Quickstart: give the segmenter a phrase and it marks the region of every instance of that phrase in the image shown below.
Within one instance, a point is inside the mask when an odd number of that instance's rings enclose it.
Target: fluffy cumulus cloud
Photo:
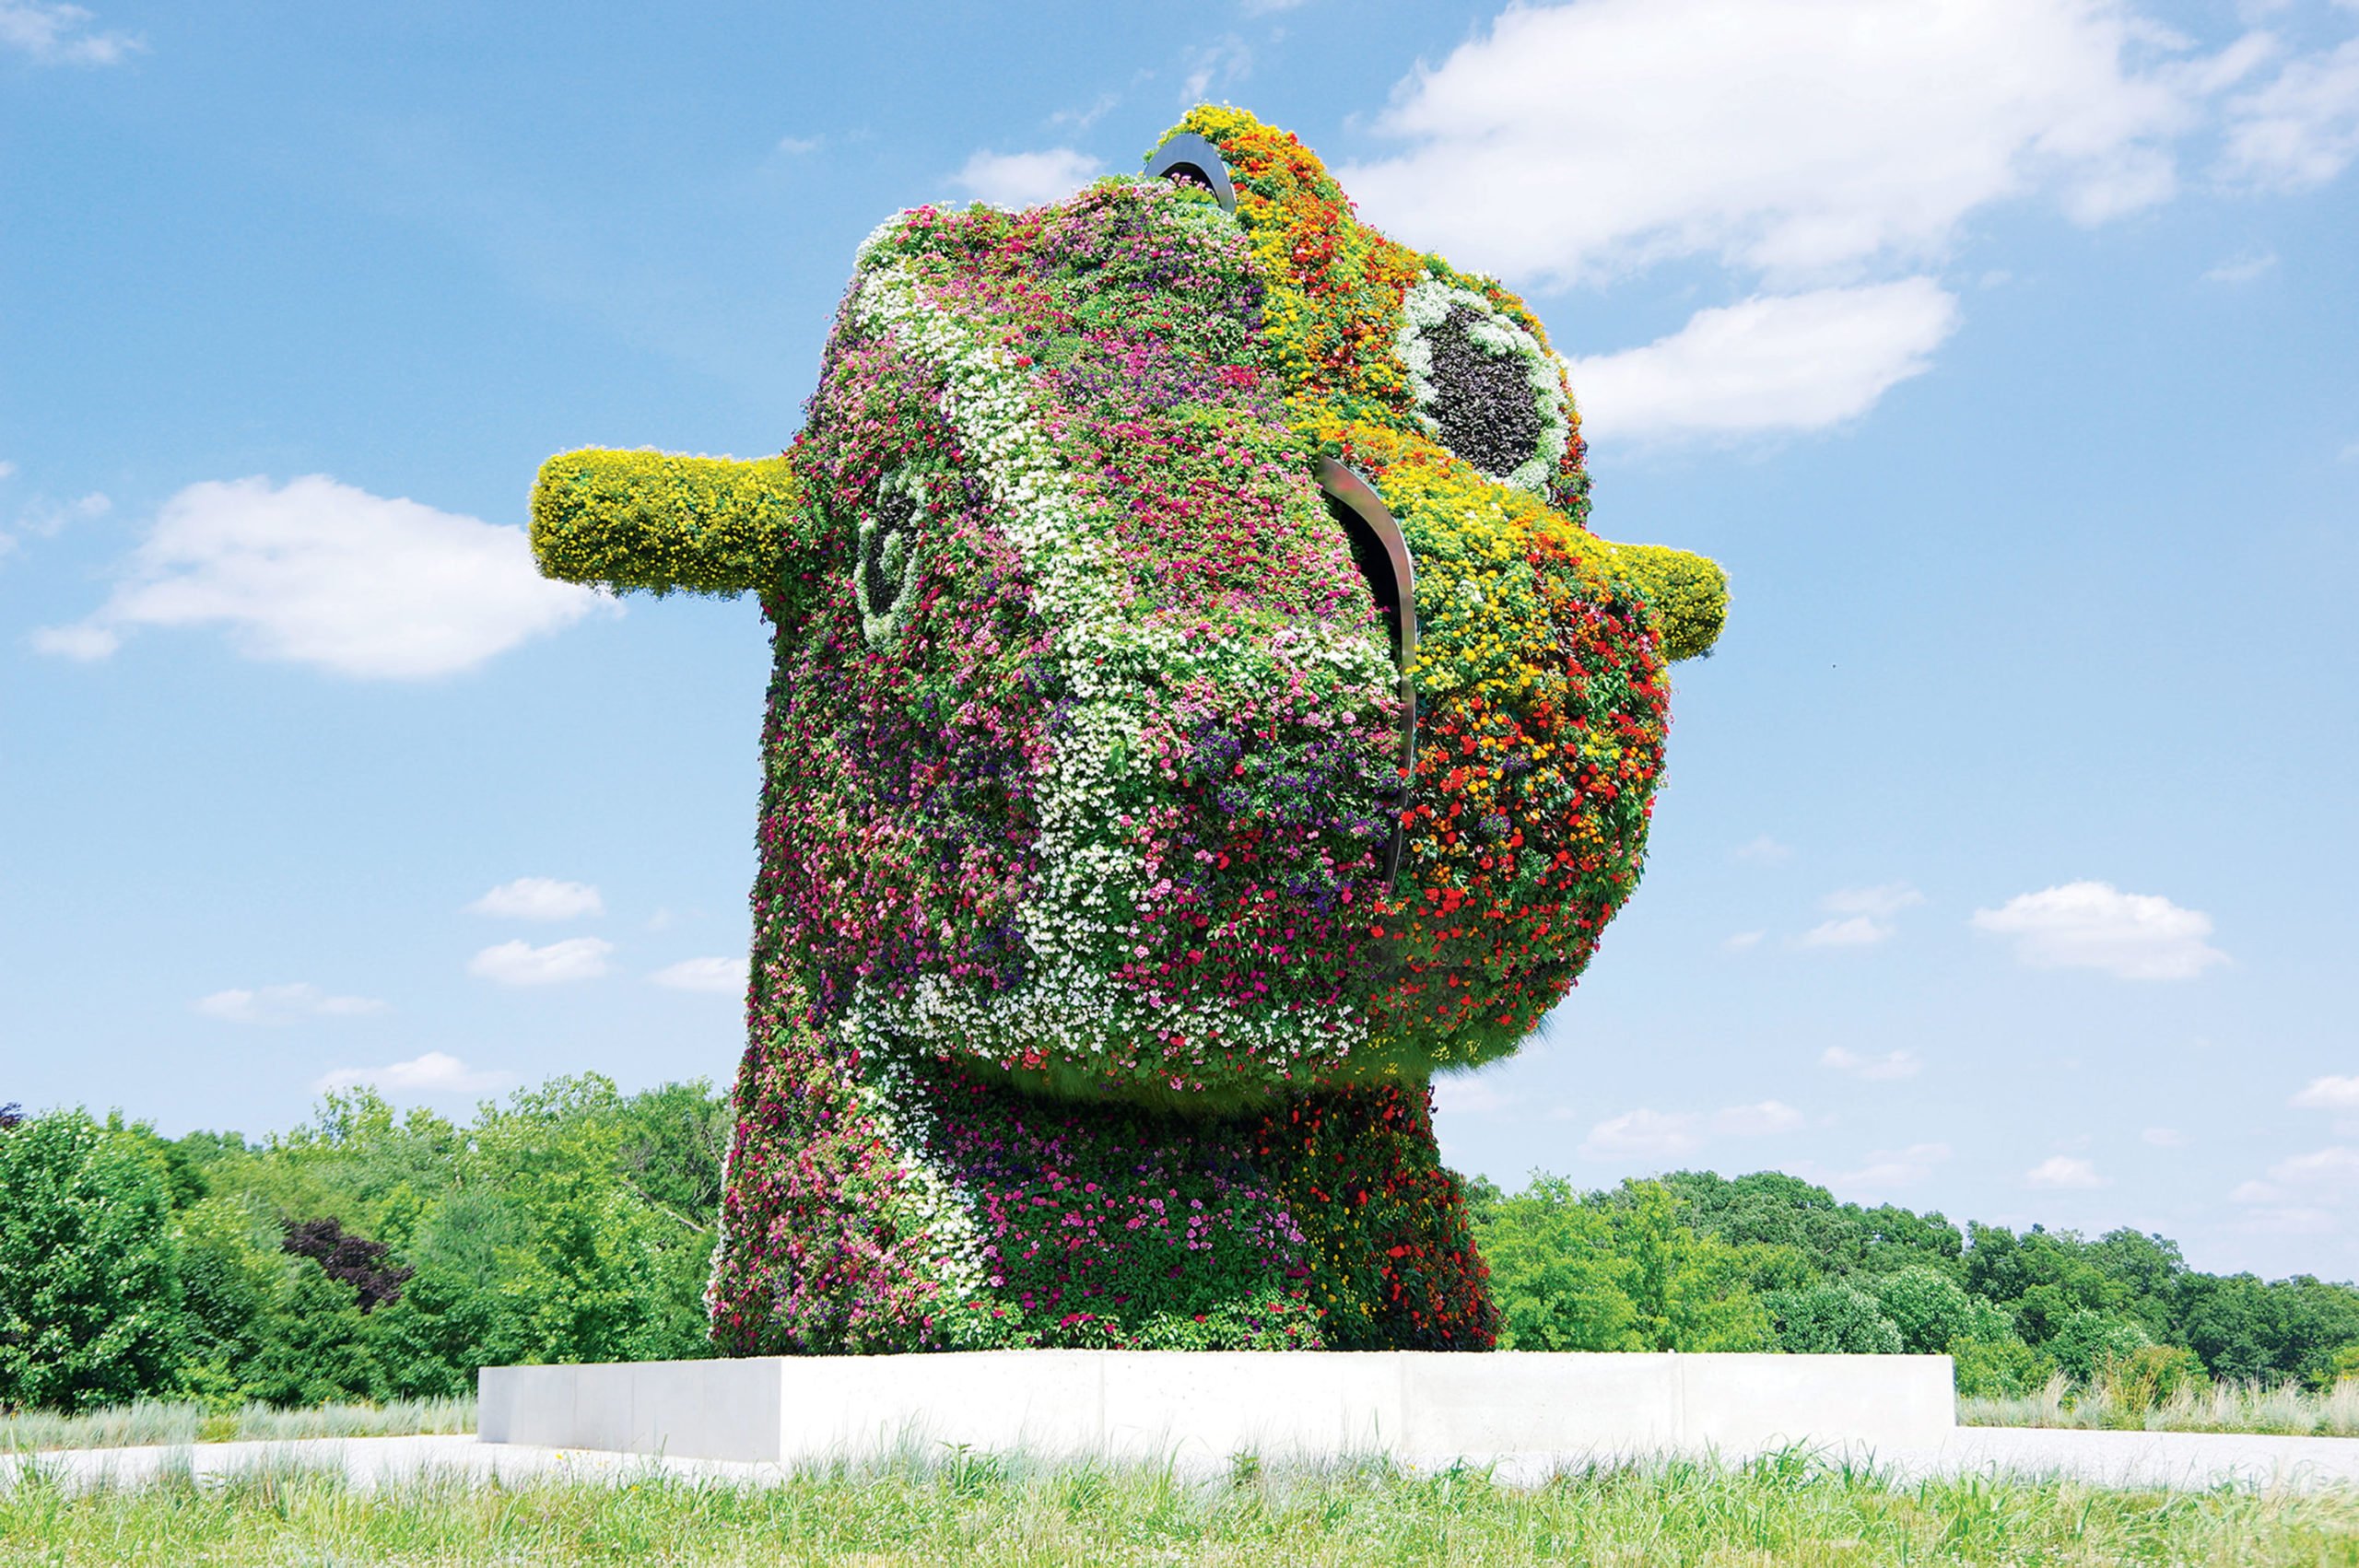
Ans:
[[[748,961],[743,956],[704,956],[682,960],[656,971],[648,977],[652,983],[668,989],[721,995],[744,996],[748,979]]]
[[[2157,980],[2190,978],[2227,960],[2227,954],[2209,944],[2213,924],[2206,914],[2179,907],[2161,895],[2127,894],[2106,883],[2083,881],[2019,895],[1998,907],[1975,911],[1971,923],[1978,930],[2010,939],[2021,962],[2037,968],[2089,967],[2127,979]]]
[[[381,497],[316,474],[276,486],[264,477],[192,485],[170,498],[128,563],[122,581],[100,611],[81,623],[35,632],[33,644],[42,651],[86,660],[112,653],[124,631],[140,626],[218,626],[250,657],[307,663],[349,676],[398,679],[440,676],[468,669],[530,638],[563,627],[613,602],[585,588],[544,579],[535,568],[523,530],[442,511],[409,500]]]
[[[429,1051],[413,1059],[377,1067],[353,1067],[335,1070],[321,1078],[317,1088],[326,1091],[369,1086],[388,1094],[468,1094],[494,1091],[516,1082],[515,1074],[507,1071],[470,1070],[461,1059],[439,1051]]]
[[[1008,208],[1028,207],[1064,197],[1103,171],[1102,160],[1066,146],[1040,151],[1004,154],[978,149],[952,179],[962,191],[978,200]]]
[[[1977,214],[1997,203],[2039,198],[2092,225],[2170,199],[2190,137],[2220,131],[2232,181],[2293,187],[2330,179],[2359,150],[2359,44],[2299,55],[2259,31],[2206,53],[2120,0],[1583,0],[1509,6],[1488,28],[1402,84],[1374,128],[1398,149],[1338,170],[1369,217],[1404,240],[1530,286],[1600,282],[1670,261],[1705,257],[1722,265],[1741,303],[1714,305],[1654,344],[1570,361],[1590,431],[1604,439],[1726,436],[1839,426],[1918,373],[1959,323],[1958,301],[1929,275]]]
[[[350,1017],[383,1012],[388,1005],[381,1000],[345,995],[332,995],[309,983],[295,983],[250,989],[230,989],[209,994],[192,1003],[194,1011],[206,1016],[232,1023],[278,1025],[313,1018]]]
[[[2089,1189],[2107,1185],[2091,1161],[2082,1157],[2060,1154],[2049,1157],[2025,1173],[2025,1182],[2031,1187],[2051,1189]]]
[[[1828,1047],[1820,1057],[1821,1066],[1872,1082],[1891,1082],[1914,1077],[1922,1070],[1922,1060],[1912,1051],[1901,1047],[1879,1056],[1856,1053],[1841,1047]]]
[[[2289,1104],[2297,1108],[2323,1109],[2340,1112],[2359,1112],[2359,1076],[2325,1075],[2313,1080],[2291,1098]]]
[[[494,887],[466,907],[468,912],[499,918],[534,920],[569,919],[604,914],[603,899],[595,885],[530,875]]]
[[[1524,277],[1589,280],[1670,257],[1706,252],[1769,274],[1809,275],[1941,252],[1970,212],[1998,200],[2052,190],[2080,216],[2096,218],[2155,203],[2175,188],[2170,142],[2192,119],[2186,69],[2126,6],[2089,0],[1590,0],[1569,6],[1509,7],[1490,29],[1406,85],[1377,128],[1408,145],[1398,155],[1345,170],[1344,181],[1375,220],[1461,262]]]
[[[82,6],[53,0],[0,0],[0,49],[10,50],[41,64],[111,65],[144,46],[136,36],[99,29],[93,13]]]
[[[613,951],[613,944],[596,937],[581,937],[537,946],[517,940],[485,948],[476,954],[468,965],[471,974],[502,984],[518,987],[554,985],[595,978],[606,973],[608,956]]]
[[[1594,1124],[1580,1146],[1580,1154],[1592,1159],[1656,1160],[1678,1158],[1693,1153],[1713,1138],[1761,1136],[1794,1130],[1804,1123],[1802,1112],[1778,1101],[1767,1100],[1756,1104],[1731,1106],[1711,1113],[1664,1113],[1643,1107]]]
[[[1955,297],[1927,276],[1890,282],[1751,298],[1738,304],[1698,310],[1680,330],[1643,346],[1567,361],[1586,433],[1598,439],[1632,441],[1750,436],[1766,432],[1821,429],[1853,419],[1872,408],[1892,387],[1931,368],[1933,351],[1954,331],[1961,317]]]

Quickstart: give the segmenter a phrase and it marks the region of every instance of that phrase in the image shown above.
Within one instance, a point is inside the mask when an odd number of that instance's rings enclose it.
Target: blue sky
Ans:
[[[443,1110],[554,1072],[599,1070],[629,1085],[734,1071],[766,638],[749,603],[598,601],[534,578],[518,525],[540,459],[587,443],[761,454],[790,439],[857,240],[892,209],[927,200],[1031,200],[1126,168],[1196,98],[1232,100],[1301,134],[1389,232],[1521,287],[1568,358],[1591,436],[1599,532],[1709,552],[1731,569],[1734,611],[1716,658],[1678,670],[1671,760],[1646,881],[1582,984],[1520,1059],[1443,1090],[1442,1138],[1454,1163],[1509,1182],[1540,1166],[1595,1184],[1678,1165],[1795,1170],[1852,1197],[2022,1223],[2161,1230],[2205,1268],[2359,1275],[2359,1034],[2350,1002],[2359,863],[2359,667],[2349,603],[2359,551],[2359,9],[2328,2],[2118,6],[2083,0],[1582,0],[1557,7],[1330,0],[1192,6],[176,6],[0,1],[0,1101],[123,1106],[166,1129],[286,1127],[331,1082],[368,1080]]]

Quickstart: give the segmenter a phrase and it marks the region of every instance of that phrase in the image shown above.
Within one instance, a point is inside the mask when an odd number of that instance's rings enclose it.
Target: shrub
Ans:
[[[1793,1353],[1900,1353],[1904,1346],[1900,1331],[1879,1309],[1874,1298],[1840,1281],[1826,1281],[1802,1290],[1773,1293],[1766,1304],[1775,1320],[1778,1347]]]
[[[2107,1366],[2153,1344],[2153,1340],[2143,1328],[2126,1319],[2094,1311],[2083,1310],[2065,1315],[2044,1347],[2064,1373],[2080,1384],[2093,1383]]]
[[[173,1258],[166,1186],[159,1162],[123,1129],[101,1126],[81,1110],[70,1110],[26,1120],[0,1133],[0,1406],[37,1405],[76,1410],[93,1404],[125,1401],[163,1386],[175,1356],[180,1293]]]
[[[1885,1274],[1868,1276],[1857,1282],[1874,1300],[1881,1315],[1892,1322],[1900,1334],[1903,1351],[1912,1353],[1940,1353],[1961,1340],[1994,1340],[2009,1337],[2007,1316],[1989,1304],[1971,1297],[1949,1277],[1929,1267],[1914,1265]]]
[[[2001,1338],[1967,1340],[1953,1343],[1949,1350],[1954,1359],[1954,1378],[1957,1394],[1964,1398],[2017,1398],[2028,1396],[2044,1387],[2056,1371],[2053,1360],[2012,1336]]]

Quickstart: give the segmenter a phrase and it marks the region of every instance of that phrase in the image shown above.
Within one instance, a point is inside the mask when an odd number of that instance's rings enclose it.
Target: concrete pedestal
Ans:
[[[1208,1353],[1042,1351],[485,1368],[480,1375],[478,1430],[483,1442],[792,1464],[964,1445],[978,1450],[1206,1460],[1249,1451],[1269,1458],[1385,1456],[1402,1460],[1487,1459],[1508,1454],[1620,1455],[1715,1451],[1727,1457],[1790,1443],[1861,1449],[1932,1449],[1954,1431],[1952,1363],[1947,1356],[1373,1352]]]

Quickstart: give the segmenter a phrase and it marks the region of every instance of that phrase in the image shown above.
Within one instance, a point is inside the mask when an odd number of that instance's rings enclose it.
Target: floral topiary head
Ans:
[[[863,1058],[948,1060],[1068,1095],[1226,1110],[1293,1088],[1422,1080],[1511,1051],[1571,986],[1638,876],[1667,720],[1666,661],[1708,651],[1726,603],[1719,570],[1699,557],[1592,537],[1577,408],[1540,325],[1510,293],[1369,230],[1309,150],[1237,110],[1199,108],[1164,139],[1144,178],[1113,179],[1030,211],[920,206],[890,219],[862,246],[803,430],[783,457],[757,463],[586,451],[550,460],[534,496],[534,543],[548,573],[628,588],[757,592],[776,627],[755,908],[755,1031],[790,1009]]]

